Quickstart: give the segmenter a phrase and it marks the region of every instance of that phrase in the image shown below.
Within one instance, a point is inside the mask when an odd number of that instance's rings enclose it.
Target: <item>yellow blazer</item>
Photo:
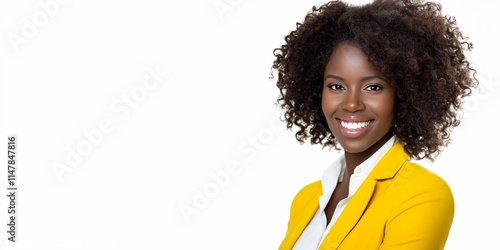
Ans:
[[[397,142],[380,160],[360,186],[320,246],[319,250],[335,249],[358,250],[435,250],[444,248],[453,219],[454,213],[454,202],[452,193],[446,182],[438,176],[420,165],[408,161],[409,155],[404,151],[402,142]],[[321,181],[316,181],[301,189],[292,202],[288,227],[286,235],[279,248],[281,250],[291,249],[319,207],[318,199],[322,192]]]

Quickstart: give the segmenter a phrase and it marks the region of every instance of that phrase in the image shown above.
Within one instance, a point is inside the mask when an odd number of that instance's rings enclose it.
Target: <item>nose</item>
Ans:
[[[360,91],[356,91],[354,90],[352,91],[348,91],[345,96],[344,99],[343,105],[343,109],[353,113],[357,111],[363,110],[366,108],[365,107]]]

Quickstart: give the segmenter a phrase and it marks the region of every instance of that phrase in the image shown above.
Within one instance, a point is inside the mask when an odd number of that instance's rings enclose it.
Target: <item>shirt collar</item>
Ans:
[[[363,174],[363,175],[367,176],[372,170],[375,166],[385,154],[394,144],[396,141],[396,137],[394,134],[388,141],[373,154],[367,159],[356,167],[353,173],[353,175]],[[344,166],[345,168],[345,163]]]
[[[326,169],[323,174],[321,183],[322,183],[323,196],[320,199],[320,204],[323,203],[324,207],[325,206],[332,194],[338,182],[342,182],[346,170],[346,166],[344,154],[342,154],[339,158]],[[394,134],[388,141],[371,156],[366,160],[355,168],[353,176],[357,174],[364,176],[361,178],[366,178],[371,171],[377,163],[394,144],[398,140]]]

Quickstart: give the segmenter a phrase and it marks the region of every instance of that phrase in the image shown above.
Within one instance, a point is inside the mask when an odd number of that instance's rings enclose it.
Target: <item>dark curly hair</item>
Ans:
[[[310,143],[339,149],[336,139],[330,131],[321,108],[322,85],[324,69],[335,47],[341,43],[347,43],[359,47],[367,56],[376,69],[384,75],[396,92],[396,100],[394,133],[405,145],[405,151],[417,159],[427,158],[433,160],[449,142],[452,128],[459,125],[459,112],[463,104],[462,98],[471,94],[472,88],[476,86],[475,70],[466,58],[465,52],[472,49],[472,45],[460,30],[454,17],[446,16],[441,13],[441,4],[414,0],[375,0],[371,3],[359,6],[350,5],[340,1],[332,1],[318,7],[314,6],[302,23],[297,23],[296,28],[285,36],[285,44],[274,50],[275,59],[272,66],[273,70],[277,71],[277,85],[280,91],[277,103],[283,109],[287,128],[298,127],[295,137],[301,143],[310,138]]]

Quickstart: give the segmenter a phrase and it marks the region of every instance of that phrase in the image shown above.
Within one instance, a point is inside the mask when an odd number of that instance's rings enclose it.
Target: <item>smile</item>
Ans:
[[[349,122],[341,120],[340,121],[341,126],[347,129],[352,130],[356,130],[364,128],[368,126],[371,122],[372,121],[360,122]]]

